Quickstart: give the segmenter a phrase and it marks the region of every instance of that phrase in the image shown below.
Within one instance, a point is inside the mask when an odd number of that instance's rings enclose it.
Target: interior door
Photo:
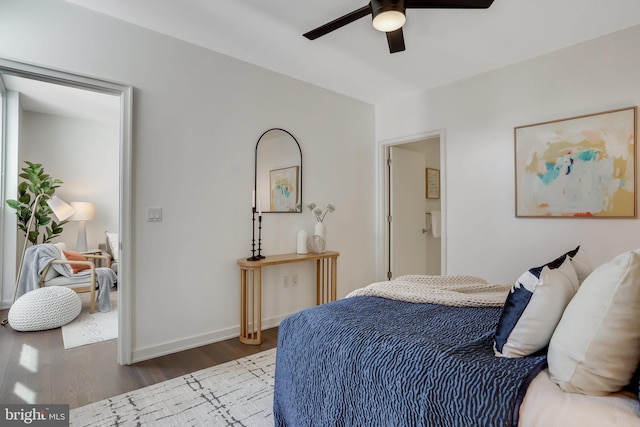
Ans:
[[[390,213],[391,217],[390,228],[390,267],[391,278],[409,274],[427,274],[427,236],[423,231],[426,225],[425,171],[426,167],[426,155],[420,152],[412,151],[396,146],[389,149],[390,160]]]

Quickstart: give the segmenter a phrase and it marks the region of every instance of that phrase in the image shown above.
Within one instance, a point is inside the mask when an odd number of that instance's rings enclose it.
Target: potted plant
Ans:
[[[50,216],[53,212],[46,202],[47,199],[53,197],[56,190],[63,183],[60,179],[55,179],[45,173],[44,168],[42,164],[25,161],[27,166],[21,169],[24,172],[19,175],[24,180],[18,184],[18,200],[10,199],[6,201],[7,205],[16,210],[16,214],[18,218],[18,228],[27,234],[27,226],[33,212],[35,212],[32,230],[28,232],[28,240],[34,245],[38,243],[38,238],[42,232],[42,241],[39,243],[46,243],[62,233],[63,227],[68,221],[55,222]],[[36,206],[34,206],[37,197],[42,194],[49,197],[40,197]]]

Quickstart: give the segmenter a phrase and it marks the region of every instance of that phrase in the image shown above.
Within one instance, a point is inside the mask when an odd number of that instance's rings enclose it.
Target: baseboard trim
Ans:
[[[221,341],[239,336],[240,327],[239,326],[223,329],[208,333],[179,340],[167,342],[159,345],[139,349],[135,349],[132,353],[132,363],[135,363],[198,347]],[[262,320],[262,330],[278,326],[282,321],[293,313],[276,316]]]

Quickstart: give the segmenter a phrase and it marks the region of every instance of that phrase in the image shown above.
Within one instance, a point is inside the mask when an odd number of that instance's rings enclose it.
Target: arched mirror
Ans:
[[[262,213],[271,212],[301,212],[302,200],[302,153],[299,143],[292,134],[283,129],[274,128],[266,131],[260,136],[256,145],[255,162],[255,181],[254,185],[255,193],[256,210],[261,209]]]

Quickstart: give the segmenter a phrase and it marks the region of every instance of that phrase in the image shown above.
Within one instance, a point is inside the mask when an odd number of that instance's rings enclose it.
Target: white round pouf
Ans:
[[[8,318],[9,325],[16,331],[37,331],[57,328],[67,324],[73,320],[80,314],[82,304],[79,296],[70,288],[59,286],[50,286],[36,289],[23,295],[14,302],[9,311]]]

